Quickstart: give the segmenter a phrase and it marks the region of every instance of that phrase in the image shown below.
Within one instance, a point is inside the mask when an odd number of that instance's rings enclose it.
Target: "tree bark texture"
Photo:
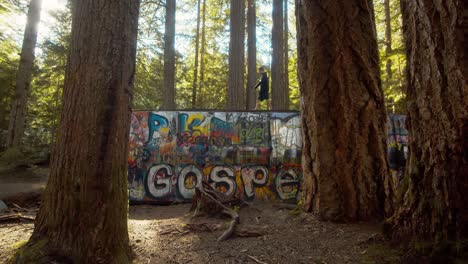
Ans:
[[[37,40],[38,29],[38,25],[40,21],[40,15],[42,0],[31,0],[29,6],[27,17],[27,21],[22,46],[19,67],[16,77],[16,83],[15,96],[12,104],[10,116],[7,140],[7,147],[12,148],[21,146],[21,141],[24,134],[25,122],[25,117],[33,69],[35,56],[35,48]]]
[[[245,110],[244,73],[245,69],[244,62],[244,58],[245,54],[244,50],[245,28],[245,2],[238,0],[231,0],[230,24],[230,35],[229,58],[228,94],[228,110]]]
[[[284,43],[283,50],[284,48],[284,53],[283,57],[284,61],[283,66],[284,64],[284,74],[283,78],[284,82],[284,86],[287,91],[288,100],[287,101],[287,109],[289,109],[289,42],[288,44],[289,38],[289,31],[288,10],[288,0],[284,0],[284,28],[283,32],[284,36],[283,39]]]
[[[199,82],[200,92],[198,100],[198,106],[204,108],[202,107],[206,104],[205,103],[203,99],[202,90],[204,88],[205,76],[205,64],[206,42],[206,0],[203,0],[202,19],[202,25],[201,34],[202,38],[201,40],[200,61],[200,80]]]
[[[192,109],[195,109],[197,105],[197,99],[198,79],[198,70],[199,60],[198,62],[199,56],[200,30],[201,10],[201,0],[197,0],[197,20],[196,33],[195,42],[196,40],[195,47],[195,52],[194,69],[194,73],[192,87]]]
[[[257,77],[256,75],[257,71],[257,67],[256,58],[257,60],[256,52],[257,54],[256,45],[256,7],[255,0],[248,0],[247,18],[248,44],[248,65],[247,88],[247,110],[254,110],[256,105],[256,91],[254,88],[257,82]]]
[[[272,19],[273,23],[272,34],[272,54],[271,77],[272,82],[271,85],[271,92],[272,106],[273,110],[288,110],[288,102],[289,98],[288,91],[285,86],[284,79],[284,39],[283,28],[284,24],[283,17],[284,16],[283,9],[283,0],[273,0]]]
[[[433,1],[429,0],[401,0],[404,34],[407,50],[408,65],[407,72],[408,79],[407,88],[408,112],[407,125],[409,129],[409,157],[406,170],[397,211],[388,222],[388,231],[395,238],[427,239],[438,242],[466,239],[468,231],[468,158],[468,96],[466,64],[466,47],[467,10],[462,0]]]
[[[71,42],[71,50],[66,72],[61,120],[57,142],[52,156],[50,177],[42,198],[42,202],[36,218],[34,233],[19,255],[16,263],[51,263],[54,258],[65,262],[82,263],[131,263],[131,257],[127,226],[128,203],[127,174],[128,139],[131,110],[131,102],[135,65],[139,5],[139,1],[117,0],[113,1],[99,0],[80,0],[73,7]]]
[[[391,204],[387,197],[391,197],[391,188],[386,157],[386,116],[379,72],[378,52],[372,8],[368,1],[348,0],[327,1],[311,0],[298,1],[298,60],[303,126],[303,140],[304,206],[306,210],[316,212],[322,219],[338,221],[351,221],[376,219],[384,216],[386,210],[391,212]]]
[[[165,29],[164,40],[165,44],[164,49],[164,64],[163,91],[162,110],[176,110],[175,97],[175,30],[176,8],[176,0],[166,0],[166,6]]]

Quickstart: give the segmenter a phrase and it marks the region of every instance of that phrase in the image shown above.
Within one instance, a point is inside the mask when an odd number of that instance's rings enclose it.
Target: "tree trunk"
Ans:
[[[245,36],[244,32],[245,28],[245,4],[243,0],[231,0],[230,25],[230,35],[229,58],[228,94],[228,110],[244,110],[245,108],[244,89],[245,91],[244,82],[244,40]]]
[[[284,41],[283,28],[284,24],[283,17],[283,0],[273,0],[272,18],[273,22],[272,35],[272,58],[271,73],[272,83],[271,87],[272,103],[273,110],[287,110],[287,105],[288,95],[285,88],[284,81]]]
[[[385,89],[389,89],[391,85],[392,75],[392,61],[390,58],[392,51],[392,34],[391,21],[390,4],[390,0],[384,0],[384,4],[385,24],[385,53],[387,58],[386,65],[386,70],[385,68],[386,75],[384,87]]]
[[[200,61],[200,82],[199,80],[200,93],[198,101],[198,106],[204,108],[204,102],[202,92],[202,88],[204,88],[205,76],[205,66],[206,40],[206,0],[203,0],[202,21],[202,33],[201,31],[202,38],[201,42]]]
[[[429,239],[437,243],[449,240],[459,240],[466,239],[468,234],[468,197],[466,193],[468,189],[468,96],[466,64],[466,30],[467,26],[466,7],[461,0],[434,1],[412,0],[401,1],[404,33],[407,50],[408,66],[407,74],[408,78],[407,88],[409,140],[410,153],[399,199],[398,210],[388,222],[387,231],[395,238]]]
[[[161,109],[166,110],[175,110],[176,107],[175,102],[175,36],[175,28],[176,6],[176,0],[166,0],[166,6],[165,29],[164,40],[165,44],[164,51],[164,63],[163,92],[164,90],[163,96],[162,105]]]
[[[257,70],[257,66],[256,59],[257,61],[256,50],[256,7],[255,0],[248,0],[247,18],[248,44],[248,65],[247,88],[247,110],[254,110],[256,103],[256,91],[254,88],[257,82],[257,75],[256,77]]]
[[[283,49],[284,47],[284,53],[283,57],[284,61],[283,66],[284,64],[284,73],[283,77],[284,83],[284,87],[287,98],[286,103],[287,105],[285,110],[289,110],[289,57],[289,43],[288,45],[289,37],[289,31],[288,10],[288,0],[284,0],[284,33],[283,31],[284,36],[283,38],[284,44]]]
[[[352,221],[376,219],[384,216],[384,209],[391,211],[389,199],[391,190],[386,157],[386,116],[379,72],[378,52],[372,8],[368,1],[348,0],[326,1],[311,0],[298,2],[298,47],[299,77],[302,100],[303,140],[304,206],[306,210],[316,212],[322,219]]]
[[[130,122],[132,89],[134,76],[139,5],[139,1],[113,0],[81,0],[74,3],[70,56],[66,71],[62,113],[57,142],[52,156],[50,176],[35,223],[35,229],[29,241],[19,253],[17,263],[51,263],[55,258],[62,262],[85,263],[131,263],[131,254],[127,226],[128,200],[127,177],[128,135]]]
[[[392,51],[392,34],[391,21],[390,4],[390,0],[384,0],[385,25],[385,52],[387,57],[386,68],[386,84],[387,88],[390,84],[390,81],[392,77],[392,69],[391,71],[392,62],[390,58],[388,57],[391,55]]]
[[[40,15],[42,0],[31,0],[29,6],[27,17],[27,21],[25,30],[20,59],[19,68],[16,77],[16,85],[15,96],[13,101],[11,110],[7,140],[7,148],[13,148],[20,147],[23,135],[24,135],[25,119],[27,104],[35,57],[35,48],[37,40],[38,26],[40,19]]]
[[[192,87],[192,109],[196,109],[197,99],[197,91],[198,81],[197,83],[198,75],[198,69],[199,47],[200,27],[200,22],[201,18],[200,14],[201,10],[201,0],[198,0],[197,7],[197,20],[196,33],[195,42],[196,40],[195,47],[195,56],[194,69],[194,73]]]

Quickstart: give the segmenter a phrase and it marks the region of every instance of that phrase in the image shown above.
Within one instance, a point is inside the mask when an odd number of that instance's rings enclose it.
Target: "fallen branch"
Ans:
[[[237,213],[232,210],[233,214],[231,212],[231,215],[232,219],[228,229],[217,239],[218,243],[220,241],[223,241],[231,237],[235,230],[236,225],[239,223],[239,217]]]
[[[16,208],[21,211],[29,212],[33,212],[35,210],[30,210],[26,208],[21,207],[15,203],[12,202],[11,204]]]
[[[255,226],[244,226],[236,225],[236,227],[233,232],[231,236],[242,237],[257,237],[262,236],[266,234],[265,227]],[[221,224],[199,223],[199,224],[190,223],[186,225],[186,228],[192,232],[214,232],[219,230],[223,228],[223,225]],[[229,228],[231,223],[230,221]]]
[[[268,264],[265,262],[261,261],[254,257],[249,255],[247,255],[248,257],[258,263],[263,264]]]
[[[19,221],[24,220],[34,222],[35,218],[33,217],[25,216],[18,213],[16,213],[12,214],[0,215],[0,222],[4,222]]]

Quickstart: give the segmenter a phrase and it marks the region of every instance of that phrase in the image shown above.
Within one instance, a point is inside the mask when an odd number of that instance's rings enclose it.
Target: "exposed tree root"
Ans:
[[[196,193],[193,201],[191,210],[195,211],[193,215],[194,217],[199,216],[202,212],[206,213],[210,215],[223,214],[230,216],[232,220],[231,221],[228,228],[225,231],[218,239],[218,241],[223,241],[229,238],[234,235],[243,236],[259,236],[260,233],[248,230],[243,229],[243,232],[236,232],[236,226],[240,223],[240,218],[237,212],[222,203],[225,203],[231,205],[229,206],[236,205],[242,206],[248,204],[237,198],[232,198],[228,197],[223,194],[218,192],[211,187],[208,183],[202,181],[202,185],[196,187]]]

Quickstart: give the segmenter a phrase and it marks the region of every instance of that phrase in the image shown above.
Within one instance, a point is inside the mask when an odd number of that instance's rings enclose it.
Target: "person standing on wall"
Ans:
[[[264,67],[263,66],[259,68],[259,73],[261,74],[261,78],[259,82],[254,88],[260,87],[259,97],[258,98],[256,104],[255,110],[258,110],[262,101],[267,100],[268,102],[268,110],[271,110],[271,100],[269,100],[269,79]]]

